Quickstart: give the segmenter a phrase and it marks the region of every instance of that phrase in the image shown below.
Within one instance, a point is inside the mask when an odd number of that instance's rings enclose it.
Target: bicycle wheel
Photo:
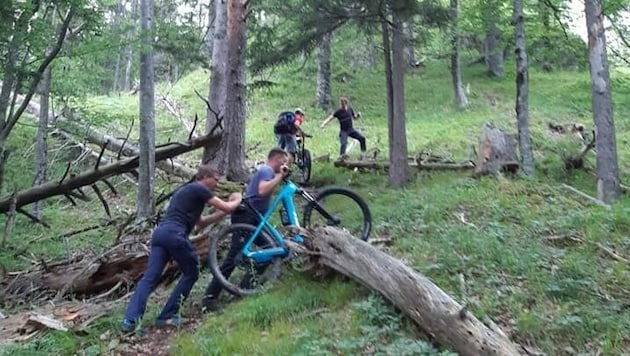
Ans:
[[[307,204],[304,211],[304,223],[307,228],[313,228],[317,226],[334,226],[345,230],[354,236],[366,242],[371,231],[371,215],[368,207],[364,200],[354,192],[345,188],[334,187],[324,189],[316,196],[315,201],[312,201]],[[331,217],[327,218],[326,213]]]
[[[308,149],[304,149],[301,153],[301,157],[300,168],[302,183],[307,183],[310,181],[311,175],[311,155],[309,150]]]
[[[258,263],[242,254],[242,246],[256,230],[255,226],[248,224],[232,224],[220,233],[212,238],[209,251],[209,266],[213,275],[227,291],[238,296],[244,296],[258,293],[278,279],[281,271],[282,258],[274,257],[271,261],[264,263]],[[275,240],[269,236],[266,232],[262,231],[256,241],[249,249],[253,251],[276,247],[278,246]],[[232,246],[234,241],[236,245]]]

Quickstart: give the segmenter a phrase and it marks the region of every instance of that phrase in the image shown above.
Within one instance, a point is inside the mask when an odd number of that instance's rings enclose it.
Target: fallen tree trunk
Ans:
[[[339,229],[327,227],[312,232],[313,237],[310,241],[314,250],[321,254],[318,258],[318,262],[356,280],[381,294],[412,319],[426,332],[442,345],[448,346],[462,355],[520,355],[518,348],[499,330],[492,330],[477,319],[428,279],[399,260],[390,256],[383,252]]]
[[[70,121],[57,119],[57,126],[75,135],[82,135],[90,143],[106,149],[115,153],[119,153],[125,157],[129,157],[138,156],[140,152],[138,148],[123,140],[99,132],[95,130],[86,130],[82,126]],[[156,167],[166,172],[182,178],[189,179],[193,177],[196,172],[195,170],[172,160],[156,162]]]
[[[475,164],[470,161],[460,163],[423,163],[419,162],[415,163],[409,163],[409,167],[421,170],[466,170],[475,168]],[[334,162],[334,167],[344,167],[352,169],[358,168],[359,169],[386,170],[389,169],[389,163],[384,162],[364,161],[355,161],[339,160]]]
[[[98,167],[75,176],[59,181],[53,181],[28,189],[17,192],[14,197],[8,197],[0,200],[0,213],[5,213],[9,211],[12,202],[15,201],[15,207],[18,208],[28,204],[54,196],[66,194],[70,193],[72,190],[95,183],[100,180],[134,170],[138,167],[139,161],[138,155],[125,160],[117,161],[109,165]],[[171,143],[155,150],[155,158],[156,162],[165,160],[201,147],[217,146],[221,140],[220,136],[214,135],[208,135],[183,143]]]
[[[126,242],[113,247],[99,256],[84,256],[75,259],[60,262],[46,266],[42,264],[34,271],[18,273],[8,273],[0,284],[3,288],[0,292],[0,303],[4,302],[22,300],[40,295],[61,294],[58,296],[64,296],[70,294],[85,296],[93,296],[117,286],[121,281],[129,285],[133,284],[142,277],[147,265],[149,248],[140,242]],[[209,244],[209,234],[216,233],[216,229],[190,238],[203,266],[207,260]],[[176,262],[170,262],[164,272],[162,282],[172,281],[177,274],[178,268]]]
[[[122,156],[131,157],[139,155],[139,148],[135,147],[127,142],[93,130],[88,130],[75,122],[61,115],[56,117],[49,112],[49,123],[54,121],[59,128],[75,135],[82,136],[84,135],[87,141],[114,152],[120,152]],[[165,161],[156,162],[156,167],[166,172],[182,178],[189,179],[195,174],[194,170],[172,160],[167,162]],[[41,106],[35,100],[31,100],[24,111],[38,118]],[[16,101],[19,105],[25,99],[22,95],[18,95]],[[55,118],[51,121],[50,118]]]

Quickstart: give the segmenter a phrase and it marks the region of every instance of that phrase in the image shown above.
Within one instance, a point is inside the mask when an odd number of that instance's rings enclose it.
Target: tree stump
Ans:
[[[495,175],[506,171],[512,173],[516,173],[519,168],[519,163],[516,151],[517,147],[515,138],[511,135],[489,123],[485,123],[482,129],[482,135],[480,139],[478,159],[478,163],[475,172],[475,176],[488,175],[488,174]]]

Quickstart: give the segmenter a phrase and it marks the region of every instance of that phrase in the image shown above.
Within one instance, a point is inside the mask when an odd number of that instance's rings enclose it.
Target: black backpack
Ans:
[[[295,133],[294,123],[295,121],[295,116],[293,112],[284,112],[279,115],[275,124],[274,125],[274,134],[290,134]]]

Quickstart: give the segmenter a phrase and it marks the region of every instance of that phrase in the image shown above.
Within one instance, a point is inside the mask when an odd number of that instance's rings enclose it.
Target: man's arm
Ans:
[[[283,172],[280,173],[276,173],[272,179],[267,181],[260,181],[258,188],[258,196],[267,196],[271,194],[276,185],[278,185],[283,178],[287,175],[289,170],[287,166],[283,166]]]
[[[224,213],[228,213],[234,210],[241,202],[242,198],[242,194],[235,192],[230,195],[229,201],[225,201],[216,196],[208,200],[208,205],[213,206],[219,210],[223,211]]]
[[[334,117],[334,115],[331,115],[325,119],[320,126],[320,128],[324,128]]]

